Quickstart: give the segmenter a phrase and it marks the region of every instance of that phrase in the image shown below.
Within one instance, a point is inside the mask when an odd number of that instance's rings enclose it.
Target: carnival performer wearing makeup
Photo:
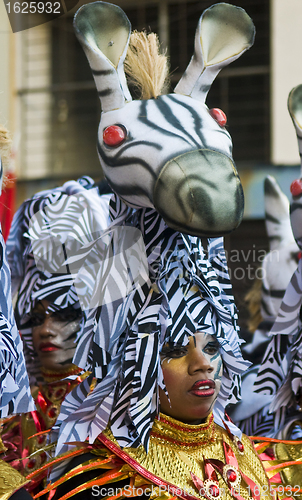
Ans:
[[[243,435],[239,437],[230,431],[230,422],[226,421],[223,428],[215,423],[213,413],[220,391],[224,390],[226,369],[222,360],[227,357],[222,345],[229,340],[216,337],[221,325],[213,307],[198,294],[193,292],[195,305],[203,312],[204,316],[199,316],[197,331],[189,336],[187,345],[175,343],[169,339],[163,343],[158,360],[153,352],[152,367],[142,365],[138,372],[141,356],[148,353],[142,347],[142,334],[132,335],[131,348],[136,354],[136,363],[126,346],[120,377],[120,389],[111,413],[111,420],[105,431],[96,438],[93,445],[77,443],[75,451],[70,451],[70,456],[77,455],[68,466],[68,472],[46,491],[57,488],[55,499],[72,497],[78,500],[91,500],[95,498],[123,498],[132,497],[155,498],[209,499],[271,499],[270,486],[261,462],[249,439]],[[118,401],[123,395],[122,387],[127,385],[129,391],[141,382],[141,395],[132,411],[139,414],[148,380],[158,369],[162,373],[163,381],[155,392],[159,391],[159,412],[155,418],[150,432],[147,451],[139,440],[139,436],[131,418],[131,404],[123,413]],[[146,322],[144,336],[146,344],[156,335],[152,330],[155,326]],[[148,415],[145,425],[151,420],[152,415]]]
[[[56,189],[36,194],[33,198],[25,201],[15,215],[7,245],[8,257],[12,272],[12,280],[14,289],[17,293],[15,312],[17,323],[24,340],[27,366],[30,377],[31,387],[37,410],[5,421],[2,430],[2,438],[8,449],[2,458],[25,475],[41,466],[48,459],[44,449],[47,442],[47,433],[43,433],[53,426],[59,413],[61,404],[65,396],[89,374],[72,363],[77,339],[82,334],[85,324],[84,316],[76,292],[73,288],[73,279],[66,269],[56,274],[55,283],[50,278],[50,272],[42,271],[39,261],[35,257],[33,249],[35,238],[44,243],[43,249],[47,251],[47,242],[49,238],[57,238],[62,244],[57,245],[52,254],[49,265],[59,266],[64,254],[62,245],[63,241],[67,247],[71,232],[76,226],[79,236],[87,230],[86,216],[96,230],[99,224],[106,226],[106,216],[102,217],[102,204],[91,179],[85,178],[77,182],[71,181]],[[37,222],[33,229],[32,222],[41,206],[53,221],[52,227],[48,226],[48,235],[38,229]],[[84,208],[88,196],[90,205],[100,202],[98,221],[94,221],[92,212]],[[43,474],[26,486],[31,491],[35,491],[44,476]],[[105,200],[104,207],[109,204]]]

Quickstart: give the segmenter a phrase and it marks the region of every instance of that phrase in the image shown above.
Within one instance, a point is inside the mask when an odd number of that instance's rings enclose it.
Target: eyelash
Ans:
[[[77,320],[81,319],[81,314],[78,310],[66,308],[65,310],[53,312],[52,317],[57,321],[64,323],[68,323]],[[41,312],[33,310],[31,315],[29,319],[31,327],[41,326],[45,322],[46,318],[45,312]]]
[[[176,347],[172,348],[164,348],[161,353],[163,356],[173,358],[182,357],[186,355],[187,353],[188,352],[186,347]]]
[[[204,353],[205,352],[210,355],[213,355],[217,353],[219,349],[218,345],[212,345],[208,344],[204,349]],[[208,352],[211,351],[213,352]]]
[[[168,348],[170,347],[164,348],[162,349],[161,354],[166,357],[173,358],[177,358],[185,356],[188,352],[187,347],[180,346],[180,347],[174,346],[176,347]],[[203,350],[206,354],[211,355],[211,356],[216,354],[217,353],[219,348],[218,345],[215,345],[208,343]]]

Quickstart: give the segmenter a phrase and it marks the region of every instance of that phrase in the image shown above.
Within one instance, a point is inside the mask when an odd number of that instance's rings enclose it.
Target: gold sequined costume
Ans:
[[[67,372],[48,372],[42,371],[45,383],[32,389],[32,395],[34,399],[36,407],[36,411],[13,416],[2,421],[1,428],[1,434],[4,445],[2,449],[0,447],[0,458],[9,464],[24,476],[40,468],[47,460],[47,453],[45,453],[45,447],[47,443],[47,433],[43,433],[52,428],[55,423],[59,413],[61,404],[67,394],[88,376],[89,372],[80,374],[81,369],[75,367]],[[26,489],[32,493],[37,491],[47,474],[43,472],[40,476],[36,476],[35,480],[26,485]],[[65,379],[61,380],[63,377],[79,374],[74,380]]]
[[[68,483],[68,494],[64,496],[64,500],[80,492],[93,487],[107,486],[109,494],[112,489],[120,487],[118,481],[128,479],[132,490],[132,496],[141,496],[141,492],[151,492],[151,500],[168,500],[174,498],[183,498],[215,500],[221,499],[230,500],[271,499],[269,482],[260,460],[249,439],[243,435],[241,441],[214,423],[213,414],[209,416],[204,424],[196,425],[188,425],[160,413],[160,418],[155,420],[151,433],[148,454],[142,446],[135,448],[120,448],[108,427],[92,446],[86,444],[65,456],[77,455],[90,450],[96,458],[85,462],[70,470],[60,479],[48,487],[45,492],[58,488],[59,494],[61,484]],[[74,488],[74,477],[84,477],[85,471],[106,469],[105,473],[95,473],[95,479],[86,481]],[[119,488],[119,498],[129,497],[129,491]],[[57,457],[56,462],[61,459]]]
[[[302,500],[302,440],[282,440],[271,438],[256,436],[250,437],[255,443],[255,448],[260,455],[267,474],[270,480],[271,488],[276,491],[279,500],[287,499]]]
[[[29,482],[23,476],[4,461],[0,460],[0,500],[7,500],[17,491]]]

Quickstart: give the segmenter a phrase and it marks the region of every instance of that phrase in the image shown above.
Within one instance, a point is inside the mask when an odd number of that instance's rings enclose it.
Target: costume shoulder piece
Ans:
[[[17,471],[9,465],[1,460],[0,461],[0,500],[8,500],[12,495],[22,487],[28,483],[28,480]]]
[[[224,500],[272,499],[268,480],[260,460],[249,439],[244,434],[240,440],[214,423],[213,414],[209,416],[204,424],[196,425],[188,425],[161,414],[154,422],[151,433],[148,454],[143,446],[121,449],[109,428],[101,435],[92,446],[87,444],[70,453],[75,456],[90,450],[96,457],[72,469],[57,481],[47,487],[44,492],[52,492],[63,483],[68,492],[63,499],[71,498],[75,493],[93,488],[93,496],[98,494],[98,485],[102,486],[102,496],[119,494],[122,499],[128,496],[138,497],[149,492],[154,500],[163,497],[168,500],[176,497],[185,500]],[[96,470],[97,477],[89,482],[85,480],[76,487],[73,486],[75,478],[79,478],[81,473]],[[124,491],[119,481],[124,481]],[[65,458],[56,456],[55,461]],[[106,470],[100,473],[100,469]]]

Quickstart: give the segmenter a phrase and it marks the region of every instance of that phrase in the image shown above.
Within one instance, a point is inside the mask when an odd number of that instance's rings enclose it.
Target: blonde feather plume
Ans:
[[[247,305],[250,316],[248,323],[248,328],[250,332],[254,332],[263,319],[261,315],[261,307],[262,285],[262,280],[255,278],[253,285],[245,297],[245,301]]]
[[[140,99],[146,99],[155,98],[164,93],[165,86],[168,74],[168,59],[166,54],[160,54],[160,45],[158,37],[155,33],[150,33],[134,31],[130,37],[130,42],[125,61],[125,71],[129,79],[129,83],[134,85],[140,91]]]

